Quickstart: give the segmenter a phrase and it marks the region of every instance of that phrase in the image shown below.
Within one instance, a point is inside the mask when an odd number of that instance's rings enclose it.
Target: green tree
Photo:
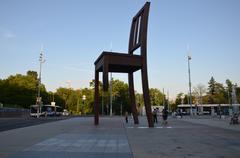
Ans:
[[[64,107],[65,103],[65,101],[56,93],[50,91],[46,93],[48,94],[46,95],[48,95],[46,103],[50,103],[49,104],[54,101],[56,104],[57,105],[63,107]]]
[[[31,70],[27,71],[27,76],[29,76],[35,80],[35,81],[38,80],[38,73],[36,71],[32,71]]]
[[[178,105],[182,104],[182,102],[183,104],[182,99],[184,95],[184,93],[180,92],[182,93],[178,93],[176,99],[175,100],[175,104]]]
[[[24,75],[18,74],[9,76],[7,79],[1,81],[1,90],[0,101],[8,105],[18,105],[25,108],[30,108],[28,107],[32,104],[35,104],[36,100],[36,87],[38,83],[37,76],[37,72],[32,71],[28,71],[26,75]],[[46,90],[44,85],[42,83],[41,88],[41,92],[44,94],[46,94]],[[44,101],[45,97],[43,97],[43,99]]]
[[[131,106],[130,108],[129,98],[128,85],[122,81],[118,80],[112,80],[112,109],[114,114],[116,115],[120,115],[121,111],[121,107],[122,108],[122,112],[127,111],[131,112]],[[99,110],[102,111],[101,109],[103,105],[104,113],[105,114],[109,114],[110,102],[110,90],[106,91],[108,92],[103,92],[102,85],[101,81],[99,90],[100,94],[100,106]],[[90,83],[90,87],[92,88],[92,93],[94,92],[94,86],[95,82],[93,79]],[[92,100],[92,105],[91,107],[95,106],[94,105],[94,103]],[[91,95],[93,96],[91,100],[95,99],[93,97],[95,96]],[[111,84],[110,82],[109,84]],[[90,108],[92,109],[94,108]]]
[[[195,103],[198,104],[203,104],[203,97],[206,92],[206,87],[202,84],[198,84],[197,86],[193,88],[193,93],[192,93],[195,99]]]
[[[136,103],[138,111],[139,113],[140,111],[144,105],[144,103],[143,94],[135,92],[135,97],[136,95],[135,100],[136,98]]]
[[[214,98],[216,91],[216,82],[214,78],[212,76],[210,80],[208,83],[209,84],[208,89],[208,93],[209,103],[212,104],[214,103]]]
[[[122,108],[122,112],[127,111],[131,112],[130,99],[129,97],[128,84],[124,83],[123,81],[117,80],[113,80],[112,83],[112,88],[113,104],[113,113],[117,114],[115,115],[120,115],[121,111],[121,106]]]
[[[240,103],[240,87],[236,85],[236,94],[238,103]]]
[[[87,88],[74,90],[70,88],[65,88],[62,87],[58,88],[56,93],[55,94],[61,98],[61,100],[64,106],[62,106],[71,112],[71,113],[76,114],[88,114],[93,113],[94,99],[94,90],[91,88]],[[83,100],[83,95],[87,96],[86,97],[86,100]]]
[[[225,90],[223,84],[216,82],[214,78],[212,76],[210,80],[208,83],[209,84],[208,89],[208,103],[213,104],[218,104],[227,103],[227,99],[226,98],[227,95]]]
[[[216,82],[214,78],[212,76],[210,80],[208,83],[209,84],[208,89],[208,93],[212,95],[214,95],[216,92]]]
[[[223,85],[224,84],[218,83],[216,85],[216,93],[214,102],[218,104],[227,103],[227,94]]]
[[[69,103],[68,99],[69,99],[69,97],[73,91],[73,90],[69,88],[65,88],[61,87],[57,89],[55,94],[60,98],[61,98],[62,102],[63,109],[64,108],[65,108],[69,110],[71,109],[69,104],[68,105],[67,102],[68,100],[68,104]]]
[[[80,103],[83,114],[88,114],[93,113],[94,101],[94,91],[93,89],[86,88],[79,90],[81,91],[80,96],[81,98],[80,99],[81,103]],[[86,97],[85,101],[84,99],[83,101],[83,95],[87,96]]]
[[[163,105],[163,101],[166,100],[164,95],[163,94],[159,89],[154,88],[150,88],[149,92],[151,104],[152,106],[156,106]]]

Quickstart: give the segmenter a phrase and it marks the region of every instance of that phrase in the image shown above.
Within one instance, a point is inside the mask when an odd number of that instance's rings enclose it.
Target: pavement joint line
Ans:
[[[174,127],[171,126],[165,127],[161,126],[153,127],[154,128],[150,127],[152,128],[145,126],[140,126],[136,127],[132,126],[129,126],[125,128],[132,129],[136,129],[134,128],[143,129],[149,129],[147,128],[152,129],[170,129]]]
[[[128,143],[131,157],[134,158],[133,151],[132,149],[134,148],[132,147],[130,142],[129,144],[130,140],[128,134],[127,129],[125,125],[124,121],[122,121],[122,125],[127,139],[127,143]]]

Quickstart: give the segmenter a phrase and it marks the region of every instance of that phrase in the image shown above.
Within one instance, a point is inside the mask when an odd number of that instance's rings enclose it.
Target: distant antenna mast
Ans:
[[[41,82],[41,78],[42,64],[46,61],[43,57],[43,45],[41,45],[41,48],[39,60],[40,64],[39,75],[38,91],[38,99],[40,99],[40,100],[37,101],[41,101],[40,97],[40,90]]]
[[[188,44],[187,48],[188,56],[187,54],[188,64],[188,68],[189,82],[189,97],[190,111],[190,115],[192,115],[192,99],[191,84],[191,80],[190,65],[190,61],[192,58],[190,52],[190,48]]]
[[[110,44],[110,52],[112,52],[112,41]]]
[[[40,107],[42,103],[41,95],[40,94],[41,82],[41,78],[42,64],[46,61],[43,57],[43,45],[41,45],[40,58],[39,56],[40,67],[39,72],[38,87],[38,91],[36,104],[38,105],[37,116],[38,117],[39,117]]]

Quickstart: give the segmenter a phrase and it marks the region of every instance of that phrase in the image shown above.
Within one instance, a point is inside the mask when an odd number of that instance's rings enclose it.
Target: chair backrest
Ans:
[[[146,50],[147,42],[147,33],[148,19],[150,4],[150,2],[146,2],[145,4],[134,17],[133,16],[132,23],[130,32],[129,45],[128,52],[129,54],[133,54],[134,51],[140,47],[144,48]],[[145,51],[141,51],[141,55],[144,56],[146,56],[146,51]]]

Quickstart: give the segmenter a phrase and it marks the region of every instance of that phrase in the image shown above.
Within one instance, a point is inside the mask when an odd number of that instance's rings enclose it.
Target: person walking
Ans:
[[[180,111],[180,117],[183,118],[182,109],[178,110]]]
[[[165,125],[167,124],[168,112],[166,107],[165,107],[162,112],[163,122],[164,126]]]
[[[128,122],[128,112],[126,110],[125,115],[125,120],[127,124]]]
[[[153,111],[153,115],[154,123],[155,123],[159,122],[157,120],[157,110],[155,108]]]
[[[219,104],[218,107],[219,115],[219,119],[221,119],[221,113],[222,115],[221,108],[221,104]]]

